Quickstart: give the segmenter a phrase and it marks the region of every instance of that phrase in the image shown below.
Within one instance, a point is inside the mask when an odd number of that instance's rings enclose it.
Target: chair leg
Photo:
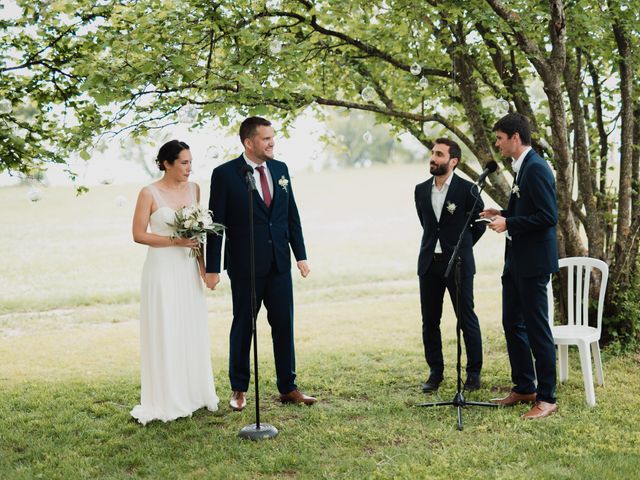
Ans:
[[[595,370],[595,375],[599,385],[604,386],[603,366],[602,365],[601,353],[599,348],[599,344],[597,341],[591,343],[591,349],[594,360]]]
[[[559,380],[561,383],[568,380],[568,345],[558,345],[558,354]]]
[[[583,342],[578,342],[578,345],[585,390],[586,401],[589,406],[595,406],[596,402],[594,389],[592,368],[591,363],[591,357],[589,345]]]

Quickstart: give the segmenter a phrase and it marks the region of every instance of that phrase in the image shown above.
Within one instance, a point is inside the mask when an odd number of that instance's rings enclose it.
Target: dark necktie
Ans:
[[[268,182],[266,177],[265,170],[264,166],[259,166],[255,168],[258,170],[260,177],[260,182],[263,195],[263,199],[267,207],[270,207],[271,201],[271,196]]]

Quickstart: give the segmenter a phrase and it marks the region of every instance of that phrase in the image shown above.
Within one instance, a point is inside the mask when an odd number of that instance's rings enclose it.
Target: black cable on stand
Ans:
[[[247,183],[248,190],[249,210],[249,232],[250,254],[250,277],[251,299],[252,328],[253,338],[254,362],[255,398],[256,414],[255,412],[256,423],[243,427],[238,434],[240,438],[254,440],[259,440],[273,438],[278,435],[278,430],[273,426],[269,424],[260,424],[259,392],[258,359],[257,324],[257,303],[255,283],[255,243],[254,234],[253,211],[254,200],[253,195],[256,190],[256,186],[253,174],[253,169],[248,165],[243,169],[242,173]]]
[[[465,400],[462,387],[461,368],[461,355],[462,349],[461,344],[460,299],[462,261],[459,251],[466,232],[472,220],[477,203],[484,186],[484,181],[489,173],[494,172],[497,168],[496,162],[489,162],[476,183],[479,187],[478,194],[469,213],[445,272],[444,277],[448,279],[455,262],[455,270],[454,279],[456,287],[456,309],[455,307],[456,319],[457,357],[456,369],[457,375],[457,389],[456,393],[451,401],[440,402],[422,403],[415,405],[422,407],[445,406],[451,405],[457,407],[458,431],[463,429],[462,409],[468,405],[495,408],[499,406],[493,403],[469,401]]]

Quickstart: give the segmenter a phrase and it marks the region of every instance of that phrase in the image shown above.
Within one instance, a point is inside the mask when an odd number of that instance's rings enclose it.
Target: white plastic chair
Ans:
[[[601,333],[604,300],[609,270],[607,264],[600,260],[587,257],[571,257],[558,260],[560,268],[567,268],[567,323],[562,325],[554,325],[553,312],[553,301],[551,281],[548,286],[548,293],[550,301],[549,312],[549,319],[555,344],[558,346],[558,357],[559,377],[560,383],[568,380],[568,345],[574,345],[578,346],[585,390],[586,401],[589,406],[596,406],[591,359],[591,352],[594,358],[596,378],[600,386],[604,386],[603,370],[599,344]],[[589,326],[589,290],[593,268],[600,270],[601,274],[601,283],[598,297],[597,314],[595,326]]]

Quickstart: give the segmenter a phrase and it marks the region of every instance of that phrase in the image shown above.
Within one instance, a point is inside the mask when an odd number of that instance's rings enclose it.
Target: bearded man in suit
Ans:
[[[461,150],[457,143],[447,138],[437,138],[432,149],[429,168],[433,177],[415,187],[415,202],[423,233],[418,262],[422,323],[422,333],[425,356],[430,370],[429,377],[422,386],[423,393],[431,393],[438,389],[444,377],[444,365],[440,327],[444,294],[448,290],[462,330],[467,358],[465,391],[476,391],[481,387],[482,343],[479,322],[474,310],[473,283],[475,268],[473,246],[485,231],[484,223],[474,221],[466,231],[459,252],[462,264],[460,275],[459,308],[456,299],[458,293],[453,271],[446,279],[444,275],[460,235],[465,226],[466,219],[478,196],[478,190],[474,184],[456,175],[454,171],[461,158]],[[479,198],[474,211],[473,219],[483,208],[483,202]]]

